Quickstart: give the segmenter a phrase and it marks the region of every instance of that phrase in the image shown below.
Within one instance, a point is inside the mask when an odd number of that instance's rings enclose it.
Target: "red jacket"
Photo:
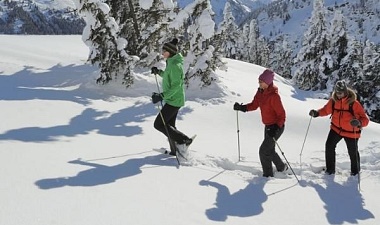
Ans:
[[[254,97],[251,103],[247,104],[247,111],[251,111],[255,110],[260,107],[262,120],[263,124],[270,125],[277,124],[280,128],[284,126],[286,116],[284,108],[282,104],[280,96],[278,93],[278,88],[272,84],[266,88],[268,89],[263,90],[259,88]]]
[[[367,126],[369,122],[369,119],[364,110],[362,106],[356,99],[356,95],[353,90],[348,89],[348,95],[341,99],[337,99],[335,91],[329,101],[322,108],[318,110],[320,116],[326,116],[331,114],[331,124],[330,128],[332,129],[340,135],[344,137],[353,138],[359,138],[360,136],[361,128],[353,127],[350,124],[350,120],[357,118],[361,123],[361,127]],[[349,106],[352,102],[352,107],[354,115],[349,111]],[[334,106],[334,111],[333,108],[333,101],[335,101]]]

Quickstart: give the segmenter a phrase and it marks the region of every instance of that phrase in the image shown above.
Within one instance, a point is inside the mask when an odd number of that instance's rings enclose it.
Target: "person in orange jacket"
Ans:
[[[285,171],[289,168],[281,159],[275,150],[275,139],[278,140],[284,131],[284,126],[286,115],[280,96],[278,93],[278,88],[273,84],[274,72],[267,68],[259,77],[259,87],[251,103],[244,105],[236,102],[233,108],[242,112],[253,111],[260,108],[261,112],[262,121],[265,126],[264,139],[259,150],[259,155],[264,177],[273,177],[273,171],[272,162],[276,167],[277,171],[281,172]]]
[[[362,128],[367,126],[369,122],[369,119],[365,112],[363,107],[357,99],[355,92],[352,89],[348,88],[344,80],[339,80],[335,85],[332,96],[329,100],[321,109],[315,110],[314,109],[310,110],[309,115],[313,117],[326,116],[331,114],[331,120],[330,131],[327,138],[325,146],[325,153],[326,169],[325,173],[329,175],[335,174],[336,152],[335,153],[336,146],[341,139],[344,139],[346,144],[351,163],[351,175],[356,176],[360,171],[360,156],[358,150],[358,140],[360,137]]]

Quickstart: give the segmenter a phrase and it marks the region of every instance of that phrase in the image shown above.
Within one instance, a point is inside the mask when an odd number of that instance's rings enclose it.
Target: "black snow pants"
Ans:
[[[285,167],[285,165],[275,150],[275,142],[272,137],[269,136],[267,132],[267,126],[265,126],[264,135],[264,139],[259,149],[259,156],[263,171],[263,176],[268,177],[273,177],[273,170],[272,163],[274,164],[278,172],[279,171],[283,171]],[[284,126],[278,130],[277,131],[274,137],[277,141],[282,134],[285,126]]]
[[[178,144],[183,144],[185,140],[190,139],[184,134],[176,129],[176,121],[178,112],[180,108],[181,107],[175,107],[170,105],[166,103],[162,108],[160,112],[157,116],[154,122],[154,128],[163,133],[166,137],[171,138],[170,144],[170,148],[172,152],[175,152],[176,147],[174,141]],[[167,132],[168,130],[169,134],[168,136]],[[165,127],[166,124],[166,129]]]
[[[326,171],[327,172],[331,174],[335,174],[336,154],[336,147],[338,143],[341,139],[344,139],[346,144],[351,163],[351,172],[352,174],[356,174],[361,171],[360,170],[360,156],[358,150],[358,139],[353,138],[343,137],[334,131],[331,128],[326,141],[325,148]]]

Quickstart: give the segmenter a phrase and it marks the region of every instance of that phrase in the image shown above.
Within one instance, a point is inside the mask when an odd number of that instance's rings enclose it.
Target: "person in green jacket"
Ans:
[[[164,44],[162,50],[162,54],[166,61],[166,67],[164,71],[160,70],[156,67],[152,67],[152,73],[157,74],[162,77],[162,93],[153,93],[152,98],[152,102],[155,104],[163,100],[165,103],[160,112],[157,116],[154,122],[154,128],[161,132],[169,139],[170,147],[170,155],[176,155],[176,152],[179,148],[184,149],[181,145],[189,146],[192,142],[192,139],[187,136],[176,128],[176,121],[178,112],[181,107],[184,106],[185,100],[184,81],[183,60],[183,56],[178,51],[177,45],[179,40],[175,38],[172,41]]]

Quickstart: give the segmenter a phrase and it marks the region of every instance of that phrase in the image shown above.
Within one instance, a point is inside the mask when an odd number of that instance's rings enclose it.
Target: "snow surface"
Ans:
[[[97,77],[97,69],[86,63],[88,49],[79,36],[0,36],[0,115],[2,119],[0,127],[0,175],[3,179],[0,185],[0,224],[13,225],[69,225],[137,224],[141,225],[164,224],[231,224],[235,225],[250,224],[312,225],[331,224],[379,224],[380,206],[378,195],[380,187],[380,124],[372,123],[364,129],[359,144],[362,168],[359,192],[357,177],[349,177],[349,160],[343,140],[337,147],[337,176],[326,176],[312,172],[324,165],[324,144],[329,128],[329,117],[312,119],[307,115],[310,109],[322,107],[326,100],[313,98],[321,93],[300,91],[280,76],[275,77],[287,114],[286,129],[278,143],[301,183],[291,174],[276,173],[274,179],[261,178],[261,169],[258,157],[258,149],[263,138],[263,128],[259,112],[237,113],[231,109],[234,102],[250,102],[258,86],[257,78],[264,68],[247,63],[227,59],[229,68],[227,72],[219,71],[219,82],[211,88],[188,90],[186,106],[180,110],[177,127],[190,136],[197,133],[197,137],[190,147],[190,160],[184,165],[178,166],[175,158],[158,153],[156,149],[169,147],[166,138],[152,127],[158,110],[150,101],[150,94],[158,89],[149,69],[137,74],[135,85],[130,89],[111,84],[107,86],[97,86],[94,81]],[[238,163],[238,123],[241,159]]]

